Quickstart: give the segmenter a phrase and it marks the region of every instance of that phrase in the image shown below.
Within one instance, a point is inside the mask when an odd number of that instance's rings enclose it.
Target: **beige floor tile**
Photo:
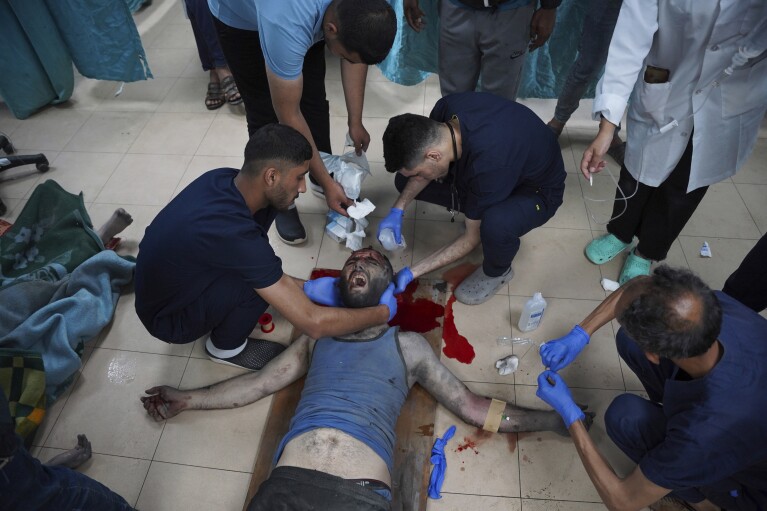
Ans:
[[[150,119],[151,115],[147,113],[135,112],[94,112],[91,116],[66,146],[66,151],[92,151],[118,153],[123,153],[127,151]]]
[[[24,165],[4,171],[0,175],[0,197],[4,198],[13,198],[17,199],[28,198],[36,185],[43,182],[47,179],[46,174],[38,171],[35,165]],[[55,151],[42,151],[38,149],[20,149],[17,154],[26,155],[35,155],[41,153],[45,155],[49,162],[53,162],[59,153]],[[51,164],[49,169],[53,169],[53,164]]]
[[[87,205],[87,209],[91,218],[93,224],[96,229],[100,228],[112,215],[116,209],[123,207],[133,218],[133,223],[126,228],[123,232],[117,236],[122,239],[116,253],[124,256],[127,255],[136,256],[138,253],[138,246],[144,234],[146,228],[160,211],[161,206],[152,206],[121,204],[101,204],[96,203]]]
[[[521,240],[521,247],[513,262],[515,276],[508,286],[512,295],[531,296],[536,292],[542,292],[545,298],[603,299],[605,295],[600,285],[601,276],[598,268],[582,256],[583,247],[591,240],[591,232],[586,230],[559,229],[549,228],[544,226],[527,233]]]
[[[363,114],[364,118],[378,117],[387,119],[393,116],[405,113],[414,113],[419,114],[423,111],[424,88],[422,84],[409,87],[403,86],[389,82],[378,82],[372,81],[367,83],[366,87]],[[326,91],[330,104],[330,113],[334,116],[346,117],[347,114],[341,82],[327,80],[326,85]]]
[[[199,155],[193,157],[175,190],[173,196],[174,197],[182,190],[188,186],[192,182],[206,172],[215,169],[225,167],[240,169],[242,166],[244,158],[241,156],[205,156]]]
[[[146,510],[183,511],[215,509],[221,511],[240,511],[244,505],[251,474],[245,473],[211,469],[164,463],[153,461],[137,503],[137,509]]]
[[[192,157],[185,155],[137,154],[127,154],[120,163],[95,200],[98,203],[151,205],[165,205],[171,197]]]
[[[222,410],[188,411],[167,421],[154,457],[154,461],[159,461],[242,472],[251,472],[259,445],[259,441],[271,404],[271,395],[255,403],[238,409]],[[228,379],[248,371],[216,363],[210,360],[190,359],[182,380],[180,388],[198,388]]]
[[[53,179],[63,188],[73,194],[83,193],[84,200],[91,201],[97,196],[122,159],[124,155],[113,153],[74,152],[60,152],[51,165],[51,170],[44,175],[44,180]]]
[[[758,140],[751,155],[742,167],[732,178],[733,183],[746,184],[756,184],[767,185],[767,144],[762,140]]]
[[[436,500],[429,499],[427,503],[427,511],[465,511],[471,509],[491,511],[521,511],[521,506],[519,499],[470,495],[455,494],[442,492],[442,499]]]
[[[626,390],[632,392],[644,392],[645,390],[639,378],[628,366],[624,360],[620,360],[622,374],[625,382]]]
[[[593,185],[585,182],[581,185],[582,190],[584,205],[592,230],[599,231],[606,231],[606,225],[614,218],[613,217],[617,218],[623,214],[625,202],[620,198],[618,208],[613,216],[616,191],[616,186],[619,172],[612,168],[609,173],[605,171],[599,174],[593,175]],[[622,190],[623,196],[629,197],[633,194],[634,189],[629,190]]]
[[[175,77],[164,78],[160,77],[143,81],[133,82],[125,84],[121,93],[115,97],[120,88],[120,83],[112,82],[107,86],[103,86],[98,89],[103,100],[97,107],[97,111],[126,111],[155,112],[177,80]]]
[[[215,118],[215,113],[157,113],[150,120],[130,148],[129,152],[145,154],[177,154],[194,155],[208,131]]]
[[[272,224],[269,233],[270,243],[278,257],[282,259],[283,272],[294,277],[304,279],[308,278],[313,268],[319,266],[320,247],[325,244],[326,239],[324,235],[325,215],[311,214],[301,214],[302,223],[307,232],[308,241],[299,248],[287,245],[279,239],[276,229],[276,223]],[[331,245],[336,243],[328,238],[326,244]]]
[[[734,272],[755,244],[756,240],[727,239],[680,236],[680,242],[689,262],[690,269],[696,273],[713,289],[721,289],[729,275]],[[708,241],[712,254],[711,258],[700,257],[700,249],[704,241]]]
[[[541,500],[521,499],[521,510],[524,511],[603,511],[607,508],[603,504],[561,501],[547,500]]]
[[[91,112],[82,110],[53,107],[47,107],[24,121],[13,132],[12,142],[18,150],[18,154],[31,154],[21,149],[36,148],[38,152],[49,151],[58,151],[64,148],[76,133],[91,116]]]
[[[147,416],[138,398],[146,388],[155,385],[166,384],[178,386],[188,358],[103,349],[97,348],[94,352],[74,386],[65,408],[46,442],[46,447],[69,448],[72,440],[79,433],[86,431],[91,442],[99,447],[97,452],[108,454],[146,459],[151,459],[160,437],[163,427]]]
[[[149,469],[151,461],[133,458],[100,454],[93,454],[91,459],[79,467],[77,471],[101,483],[122,497],[131,505],[135,505]],[[65,451],[64,449],[42,448],[38,457],[41,461],[49,459]],[[98,453],[98,446],[92,445],[93,451]],[[77,439],[74,438],[72,443],[73,447]],[[85,435],[89,433],[84,430]]]
[[[0,197],[2,201],[6,208],[6,213],[0,216],[0,217],[6,221],[13,223],[18,215],[17,211],[20,212],[22,208],[18,205],[23,202],[26,205],[26,200],[19,199],[15,199]]]
[[[466,424],[460,418],[438,405],[434,429],[436,436],[441,436],[452,425],[456,425],[456,432],[445,448],[448,469],[442,489],[444,492],[502,497],[520,497],[519,476],[519,464],[517,450],[517,434],[494,434]],[[478,394],[514,403],[514,388],[508,385],[473,384],[469,387]]]
[[[1,132],[8,136],[12,135],[16,128],[22,125],[24,121],[16,118],[4,102],[0,102],[0,132]]]
[[[364,124],[370,135],[371,139],[366,155],[369,161],[381,163],[385,162],[383,155],[383,146],[382,137],[389,121],[389,117],[376,117],[368,116],[362,119]],[[384,173],[386,172],[382,164],[380,167]]]
[[[192,64],[196,64],[199,71],[202,75],[202,70],[196,49],[188,48],[147,48],[146,53],[147,61],[155,78],[178,77],[182,76],[187,67]]]
[[[569,366],[560,371],[570,386],[574,387],[624,390],[625,388],[611,326],[606,325],[594,334],[586,348],[581,353]],[[514,327],[513,336],[533,339],[538,344],[566,335],[573,327],[590,313],[601,302],[589,300],[568,300],[551,298],[547,299],[548,304],[539,328],[530,332],[521,332],[515,328],[526,298],[511,296],[511,316]],[[520,368],[515,374],[516,384],[536,385],[538,375],[544,370],[537,349],[533,348],[520,363]],[[521,351],[526,353],[528,346],[521,346]]]
[[[196,45],[191,25],[191,23],[182,24],[181,22],[174,24],[166,24],[163,28],[157,35],[149,41],[144,41],[145,48],[150,49],[162,48],[169,49],[187,49],[196,50]]]
[[[75,70],[75,87],[71,96],[67,101],[60,105],[61,107],[92,111],[97,109],[104,100],[109,91],[115,91],[115,82],[106,81],[87,78],[80,75]]]
[[[582,178],[575,174],[568,174],[566,179],[563,203],[558,209],[553,217],[544,226],[549,227],[572,229],[590,229],[589,219],[584,204],[580,182]]]
[[[533,98],[519,98],[517,102],[532,110],[544,122],[548,122],[553,116],[555,106],[554,102],[543,99]]]
[[[387,216],[399,196],[399,193],[394,184],[395,174],[388,173],[381,162],[371,162],[371,174],[366,177],[361,188],[360,199],[368,198],[377,208],[369,215],[373,217],[383,218]],[[412,213],[416,206],[414,202],[410,207],[406,208],[405,218],[413,218]]]
[[[692,236],[712,236],[730,238],[757,239],[760,234],[742,198],[732,183],[719,183],[711,186],[695,212],[682,231],[681,235]]]
[[[162,102],[158,107],[157,112],[186,113],[208,113],[213,111],[207,109],[205,102],[206,93],[209,80],[208,76],[188,78],[178,78]]]
[[[424,98],[423,115],[428,116],[436,103],[442,96],[438,80],[438,79],[433,81],[427,80],[424,86],[425,91]],[[415,111],[414,111],[411,113],[420,113]]]
[[[751,185],[737,184],[736,187],[747,207],[758,228],[762,234],[767,233],[767,185]]]
[[[196,152],[197,155],[209,155],[230,156],[243,158],[245,147],[248,141],[248,133],[246,120],[244,116],[221,112],[215,118]]]
[[[579,170],[579,164],[580,160],[576,161],[568,138],[565,132],[563,132],[559,139],[561,150],[561,154],[566,172],[569,174],[575,174],[582,178],[582,175]]]
[[[571,439],[549,432],[520,434],[519,445],[521,489],[521,497],[526,498],[576,501],[597,503],[601,501],[582,464]],[[572,389],[574,400],[589,405],[589,410],[598,413],[589,434],[600,451],[619,475],[627,475],[633,468],[633,464],[612,442],[604,431],[604,412],[611,402],[620,392],[613,391]],[[536,387],[517,386],[517,405],[544,409],[549,407],[535,396]]]
[[[497,295],[480,306],[470,306],[462,304],[456,301],[452,304],[455,326],[459,334],[465,337],[474,350],[475,356],[469,364],[454,358],[449,358],[443,351],[450,348],[443,339],[443,350],[441,357],[442,363],[463,381],[480,382],[490,382],[502,384],[514,384],[514,377],[509,375],[503,376],[499,375],[495,366],[496,361],[513,353],[512,348],[498,345],[497,339],[503,336],[507,337],[511,336],[511,320],[509,314],[509,297],[504,295]],[[532,356],[528,356],[525,362],[533,362]]]
[[[429,220],[417,219],[414,238],[407,238],[408,246],[413,246],[413,265],[417,263],[437,250],[451,242],[464,232],[464,226],[462,222],[438,222]],[[433,271],[424,276],[432,278],[442,278],[447,271],[459,265],[469,264],[478,265],[482,263],[483,259],[481,246],[479,246],[459,261]],[[503,288],[498,292],[507,295],[508,291]]]
[[[188,357],[192,350],[194,343],[182,344],[175,344],[167,343],[152,336],[141,322],[135,310],[135,295],[132,289],[124,289],[116,308],[113,320],[105,329],[103,336],[97,346],[101,348],[107,348],[116,350],[131,351]]]

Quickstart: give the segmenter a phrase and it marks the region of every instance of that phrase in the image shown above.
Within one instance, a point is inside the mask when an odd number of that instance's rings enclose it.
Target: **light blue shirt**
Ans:
[[[301,75],[304,58],[309,48],[323,39],[322,22],[326,10],[332,0],[207,0],[213,16],[225,24],[234,28],[258,32],[265,62],[268,69],[281,78],[288,80],[295,80]]]

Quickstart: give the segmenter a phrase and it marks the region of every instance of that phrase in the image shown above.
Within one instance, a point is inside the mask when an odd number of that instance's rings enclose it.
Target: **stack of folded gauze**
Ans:
[[[328,212],[328,222],[326,226],[326,234],[337,242],[345,241],[345,246],[353,251],[362,249],[362,242],[366,235],[365,230],[368,226],[368,222],[365,217],[373,211],[375,207],[367,198],[362,201],[356,202],[347,209],[348,218],[341,215],[333,211]]]

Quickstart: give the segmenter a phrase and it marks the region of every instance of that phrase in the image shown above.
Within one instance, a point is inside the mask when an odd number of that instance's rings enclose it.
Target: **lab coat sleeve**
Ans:
[[[762,8],[758,15],[759,20],[755,26],[746,37],[744,47],[750,53],[760,53],[767,50],[767,0],[762,4]]]
[[[627,105],[629,98],[642,69],[644,61],[650,50],[655,33],[658,29],[658,1],[638,0],[624,0],[610,45],[604,73],[597,85],[596,95],[593,105],[593,119],[598,120],[601,115],[615,125],[619,124]]]

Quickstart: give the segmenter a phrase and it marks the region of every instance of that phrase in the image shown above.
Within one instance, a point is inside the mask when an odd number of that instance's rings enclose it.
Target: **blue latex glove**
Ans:
[[[547,342],[541,346],[539,352],[544,366],[554,371],[559,371],[571,363],[589,342],[590,337],[578,324],[568,334],[560,338],[553,340]]]
[[[381,231],[388,228],[392,230],[394,235],[395,241],[399,244],[401,244],[401,229],[402,219],[404,212],[402,209],[396,208],[391,208],[390,212],[380,223],[377,232],[377,238],[380,240]]]
[[[388,321],[391,321],[396,314],[397,310],[397,301],[394,295],[394,284],[390,283],[382,295],[379,301],[379,305],[386,305],[389,309],[389,317]]]
[[[322,277],[320,278],[306,281],[303,286],[303,290],[309,299],[314,302],[319,304],[337,307],[343,306],[339,285],[339,277]]]
[[[431,473],[428,491],[429,498],[436,499],[441,499],[440,491],[444,481],[447,464],[444,450],[447,443],[454,435],[457,427],[453,425],[448,428],[442,438],[437,438],[434,443],[431,456],[431,462],[434,466]]]
[[[574,401],[567,385],[561,377],[555,372],[547,369],[538,376],[538,388],[536,395],[559,413],[568,428],[575,421],[585,419],[585,414]],[[553,386],[548,380],[554,381]]]
[[[402,293],[406,288],[408,284],[412,281],[414,277],[409,267],[404,267],[396,274],[394,278],[395,288],[394,293],[397,294]]]

